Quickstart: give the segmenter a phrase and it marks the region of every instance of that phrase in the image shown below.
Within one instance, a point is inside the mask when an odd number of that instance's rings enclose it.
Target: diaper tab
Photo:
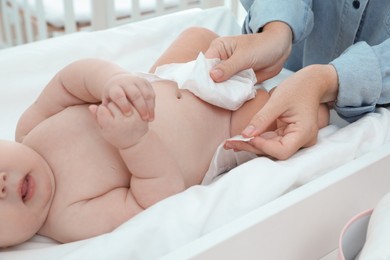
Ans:
[[[223,174],[240,165],[246,162],[259,157],[255,154],[250,152],[245,151],[241,151],[235,152],[232,150],[227,150],[223,148],[225,141],[219,145],[214,154],[208,169],[202,181],[201,185],[207,185],[219,179]],[[241,136],[236,136],[235,139],[228,139],[231,140],[242,140]]]

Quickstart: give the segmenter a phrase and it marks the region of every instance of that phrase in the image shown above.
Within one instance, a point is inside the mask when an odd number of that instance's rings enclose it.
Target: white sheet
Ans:
[[[256,158],[234,169],[215,182],[207,186],[195,186],[182,193],[162,201],[128,221],[111,233],[83,241],[60,245],[37,235],[30,241],[20,246],[0,251],[0,259],[156,259],[244,215],[254,209],[350,160],[355,158],[389,141],[390,112],[381,108],[378,113],[374,113],[355,123],[342,128],[331,126],[321,129],[318,144],[313,147],[302,150],[290,159],[286,161],[275,162],[267,158]],[[26,107],[35,99],[44,85],[56,71],[73,60],[86,57],[98,57],[112,60],[130,70],[145,71],[184,27],[195,25],[208,27],[223,35],[239,33],[239,27],[226,9],[217,8],[208,11],[192,10],[101,32],[74,34],[0,51],[0,116],[2,123],[0,139],[12,139],[17,120]],[[270,81],[269,87],[277,83]]]

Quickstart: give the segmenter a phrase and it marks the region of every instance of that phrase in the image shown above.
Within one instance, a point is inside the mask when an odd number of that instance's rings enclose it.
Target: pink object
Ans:
[[[339,238],[339,245],[338,260],[348,260],[355,259],[358,255],[363,247],[366,240],[366,236],[369,220],[374,209],[370,209],[360,213],[352,218],[348,222],[344,227]]]

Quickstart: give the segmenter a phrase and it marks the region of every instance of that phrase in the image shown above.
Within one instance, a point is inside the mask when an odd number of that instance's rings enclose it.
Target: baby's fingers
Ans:
[[[151,85],[147,80],[137,77],[129,75],[122,75],[122,76],[109,83],[106,89],[102,103],[106,105],[112,102],[121,110],[124,115],[128,116],[132,115],[135,109],[144,121],[152,121],[154,118],[155,96],[154,90]]]
[[[154,118],[155,96],[154,90],[149,82],[145,80],[134,81],[136,88],[130,87],[125,88],[125,92],[131,103],[138,112],[143,120],[148,121],[152,121]]]
[[[96,118],[98,107],[98,105],[90,105],[89,108],[89,110],[94,117]]]
[[[100,106],[96,106],[96,111],[91,105],[90,110],[93,114],[93,112],[91,109],[93,109],[95,110],[96,118],[98,123],[101,128],[104,128],[110,125],[114,119],[113,115],[110,111],[108,107],[104,105],[98,105]]]
[[[119,108],[122,112],[123,114],[127,115],[131,115],[132,113],[132,107],[124,90],[121,86],[117,85],[116,86],[112,86],[109,88],[107,98],[103,100],[103,105],[108,105],[110,101],[111,102],[114,102]]]

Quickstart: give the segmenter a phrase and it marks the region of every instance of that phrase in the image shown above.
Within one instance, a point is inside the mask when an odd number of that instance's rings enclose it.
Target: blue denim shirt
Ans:
[[[366,113],[374,111],[377,105],[385,105],[390,103],[390,0],[385,0],[240,0],[248,13],[243,26],[243,33],[258,33],[264,25],[271,21],[283,21],[291,27],[293,34],[293,49],[290,57],[286,64],[286,68],[296,71],[305,66],[312,64],[332,64],[337,70],[339,82],[339,90],[335,108],[341,117],[349,121],[354,121]]]

